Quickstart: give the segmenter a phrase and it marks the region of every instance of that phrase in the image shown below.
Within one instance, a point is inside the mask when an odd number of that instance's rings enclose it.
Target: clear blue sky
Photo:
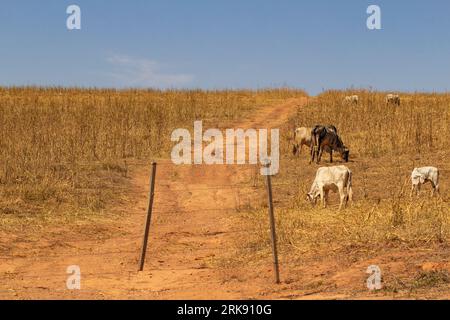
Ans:
[[[126,1],[102,0],[44,0],[40,1],[20,0],[1,0],[0,5],[0,85],[41,85],[117,87],[204,88],[260,88],[286,85],[306,89],[311,95],[330,88],[367,87],[383,90],[416,90],[439,91],[450,90],[450,0],[343,0],[314,0],[309,1],[293,0],[133,0]],[[82,31],[68,31],[66,27],[66,7],[71,4],[78,4],[82,11]],[[370,31],[366,28],[366,10],[369,4],[378,4],[382,11],[382,30]]]

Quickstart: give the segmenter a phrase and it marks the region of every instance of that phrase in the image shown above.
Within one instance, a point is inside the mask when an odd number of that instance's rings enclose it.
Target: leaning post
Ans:
[[[277,242],[275,222],[274,211],[273,200],[272,187],[270,167],[270,162],[266,162],[264,166],[266,177],[266,184],[268,199],[268,209],[270,224],[271,243],[272,247],[273,258],[273,262],[275,278],[275,283],[278,284],[280,283],[279,265],[277,247]]]
[[[147,249],[149,233],[150,229],[152,213],[153,207],[154,197],[157,162],[152,162],[152,168],[150,182],[149,200],[148,205],[146,220],[143,238],[140,258],[139,265],[139,271],[143,271],[145,262],[145,258]]]

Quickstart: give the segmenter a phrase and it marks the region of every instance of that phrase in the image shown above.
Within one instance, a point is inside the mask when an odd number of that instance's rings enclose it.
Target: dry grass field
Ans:
[[[379,265],[383,273],[384,288],[378,296],[423,297],[450,297],[450,165],[449,161],[450,133],[450,95],[430,94],[401,94],[402,102],[400,107],[385,105],[385,93],[364,91],[351,92],[329,91],[311,99],[306,107],[298,108],[297,114],[286,123],[283,132],[281,172],[274,180],[274,189],[281,264],[284,274],[292,283],[288,288],[293,292],[317,292],[331,297],[343,294],[354,297],[367,295],[365,284],[367,267],[372,264]],[[338,195],[332,193],[331,203],[327,209],[312,206],[305,198],[314,179],[318,165],[309,163],[309,148],[304,147],[303,152],[298,158],[292,155],[292,133],[294,128],[302,126],[311,127],[317,124],[332,124],[337,127],[344,142],[350,148],[350,161],[347,165],[353,172],[354,204],[338,213]],[[239,264],[249,261],[267,264],[270,253],[270,244],[268,234],[267,209],[241,214],[239,221],[247,227],[251,236],[244,236],[238,240],[237,256],[227,262]],[[410,174],[415,166],[437,166],[441,173],[441,198],[430,199],[431,186],[427,185],[419,198],[410,198]],[[342,105],[344,96],[356,93],[360,98],[359,105]],[[325,153],[320,166],[330,166],[329,157]],[[343,163],[337,154],[334,158],[337,166]]]
[[[450,297],[450,189],[449,141],[450,94],[403,94],[401,107],[385,106],[383,92],[357,91],[329,91],[310,99],[303,91],[286,89],[253,91],[131,91],[21,88],[0,89],[0,193],[0,297],[20,299],[35,298],[70,298],[219,299],[446,298]],[[175,128],[192,128],[193,120],[204,120],[206,126],[224,128],[281,128],[281,171],[273,180],[282,284],[273,285],[268,218],[263,178],[246,166],[173,166],[167,156],[171,148],[170,133]],[[292,134],[295,127],[319,124],[335,124],[350,152],[349,168],[353,171],[354,204],[338,213],[337,195],[332,194],[328,209],[313,207],[305,199],[319,165],[308,163],[309,154],[306,150],[298,157],[292,156]],[[143,223],[148,197],[148,163],[158,158],[157,193],[146,270],[140,274],[136,272]],[[441,198],[429,199],[427,186],[419,199],[409,199],[409,175],[415,166],[435,165],[441,169]],[[77,292],[65,290],[66,266],[79,263],[84,273],[83,291]],[[368,292],[366,267],[377,264],[382,270],[383,290]],[[343,98],[351,93],[360,95],[360,105],[342,105]],[[329,166],[329,160],[325,154],[321,166]]]
[[[77,219],[103,212],[112,202],[123,198],[127,187],[129,163],[136,160],[150,161],[157,158],[167,158],[172,145],[170,134],[176,128],[192,128],[194,120],[203,120],[207,123],[229,121],[243,117],[258,106],[277,103],[291,97],[304,96],[303,92],[289,89],[250,91],[217,91],[98,90],[65,89],[59,88],[0,88],[0,225],[4,231],[10,226],[30,222],[36,217],[39,224],[57,219]]]

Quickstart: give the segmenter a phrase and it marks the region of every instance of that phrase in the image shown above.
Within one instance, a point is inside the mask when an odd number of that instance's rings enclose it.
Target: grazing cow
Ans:
[[[311,134],[312,138],[311,147],[311,156],[310,163],[312,163],[317,156],[317,164],[319,164],[321,160],[323,152],[326,151],[330,153],[330,162],[333,163],[333,151],[336,151],[340,153],[341,157],[345,162],[349,162],[349,150],[343,143],[341,139],[338,134],[336,127],[331,125],[327,126],[318,125],[313,128]]]
[[[315,204],[317,203],[317,200],[320,196],[323,207],[326,208],[329,192],[330,190],[334,192],[339,192],[340,198],[340,203],[339,210],[341,210],[343,206],[347,205],[348,201],[353,201],[352,182],[352,172],[346,166],[340,165],[342,166],[326,167],[322,167],[317,170],[316,176],[309,193],[307,194],[308,200]]]
[[[437,192],[439,195],[439,170],[434,167],[424,167],[420,168],[416,168],[412,171],[411,178],[412,183],[411,196],[412,198],[414,191],[418,197],[420,191],[422,185],[428,182],[430,182],[432,186],[432,192],[431,196],[434,196]]]
[[[343,101],[343,104],[349,104],[358,105],[359,101],[359,97],[357,95],[353,95],[351,96],[346,96]]]
[[[392,104],[398,106],[400,106],[400,101],[401,103],[400,96],[396,94],[388,94],[386,97],[386,105],[388,105]]]
[[[294,133],[293,154],[296,155],[300,154],[302,149],[303,145],[307,145],[309,148],[311,145],[311,133],[312,129],[310,128],[301,127],[296,129]]]

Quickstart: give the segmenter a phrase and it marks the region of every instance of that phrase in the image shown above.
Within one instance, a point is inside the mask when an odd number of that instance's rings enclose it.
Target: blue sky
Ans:
[[[450,0],[346,0],[342,1],[328,0],[303,1],[299,0],[134,0],[125,1],[109,0],[41,0],[2,0],[0,4],[0,85],[40,85],[49,86],[195,88],[213,89],[230,88],[255,88],[285,86],[304,88],[312,95],[329,88],[370,87],[381,90],[450,91]],[[66,27],[66,7],[71,4],[80,5],[82,12],[82,31],[68,31]],[[366,28],[367,8],[371,4],[380,5],[382,12],[382,30],[371,31]]]

